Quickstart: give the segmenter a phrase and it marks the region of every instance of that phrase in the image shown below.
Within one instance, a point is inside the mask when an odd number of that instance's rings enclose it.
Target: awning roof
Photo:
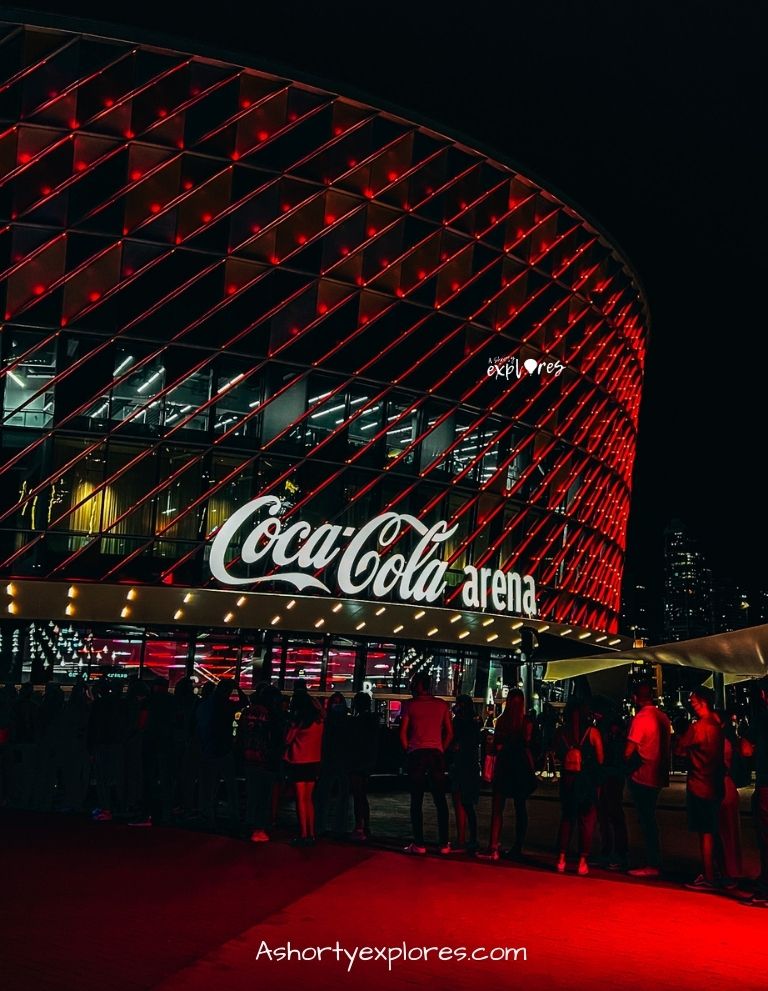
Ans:
[[[596,655],[552,661],[547,664],[545,680],[555,681],[634,663],[664,663],[722,673],[730,677],[729,681],[768,675],[768,624],[726,633],[656,646],[617,651],[604,655]]]

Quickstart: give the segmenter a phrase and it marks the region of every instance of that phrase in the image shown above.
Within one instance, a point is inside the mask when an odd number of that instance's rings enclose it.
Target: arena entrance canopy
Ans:
[[[661,663],[722,673],[727,683],[768,675],[768,624],[726,633],[651,647],[627,649],[604,655],[596,655],[552,661],[547,664],[544,681],[556,681],[631,664],[646,663]]]

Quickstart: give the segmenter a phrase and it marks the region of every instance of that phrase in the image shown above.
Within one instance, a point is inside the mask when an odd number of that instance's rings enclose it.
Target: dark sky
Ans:
[[[107,5],[69,0],[66,13],[168,33],[284,65],[412,111],[497,149],[580,205],[617,239],[639,272],[651,304],[652,336],[643,403],[629,548],[630,569],[651,579],[660,571],[661,532],[666,519],[679,515],[697,530],[717,572],[768,587],[761,568],[768,549],[764,488],[759,470],[764,447],[764,412],[768,403],[765,274],[768,261],[766,47],[766,19],[757,0],[514,0],[390,3],[338,0],[206,3],[204,12],[191,5],[182,24],[158,2]],[[28,3],[27,8],[57,11],[57,5]]]

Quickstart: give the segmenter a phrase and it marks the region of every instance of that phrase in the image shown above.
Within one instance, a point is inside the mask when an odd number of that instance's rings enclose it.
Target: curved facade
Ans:
[[[284,529],[298,520],[356,530],[385,510],[454,528],[440,549],[447,567],[440,607],[460,607],[466,566],[532,574],[536,581],[536,616],[551,622],[615,634],[645,349],[646,313],[633,273],[608,239],[567,204],[517,171],[432,130],[320,89],[238,65],[144,45],[43,28],[2,27],[0,238],[2,245],[2,466],[0,470],[0,570],[7,579],[202,589],[220,587],[209,571],[210,541],[234,511],[256,497],[276,496]],[[266,578],[275,562],[265,557],[243,564],[243,534],[230,541],[228,561],[240,577]],[[418,530],[407,525],[394,543],[412,550]],[[280,583],[261,582],[255,595],[286,592]]]

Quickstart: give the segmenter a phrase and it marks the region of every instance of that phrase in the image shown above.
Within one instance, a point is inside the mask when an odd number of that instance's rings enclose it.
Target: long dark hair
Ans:
[[[322,712],[311,697],[307,692],[299,692],[294,695],[292,700],[291,715],[291,721],[293,725],[305,729],[310,727],[314,723],[322,720]]]
[[[523,692],[516,688],[509,691],[502,714],[495,720],[494,727],[495,733],[499,733],[503,736],[514,736],[522,731],[525,721],[525,697]]]

